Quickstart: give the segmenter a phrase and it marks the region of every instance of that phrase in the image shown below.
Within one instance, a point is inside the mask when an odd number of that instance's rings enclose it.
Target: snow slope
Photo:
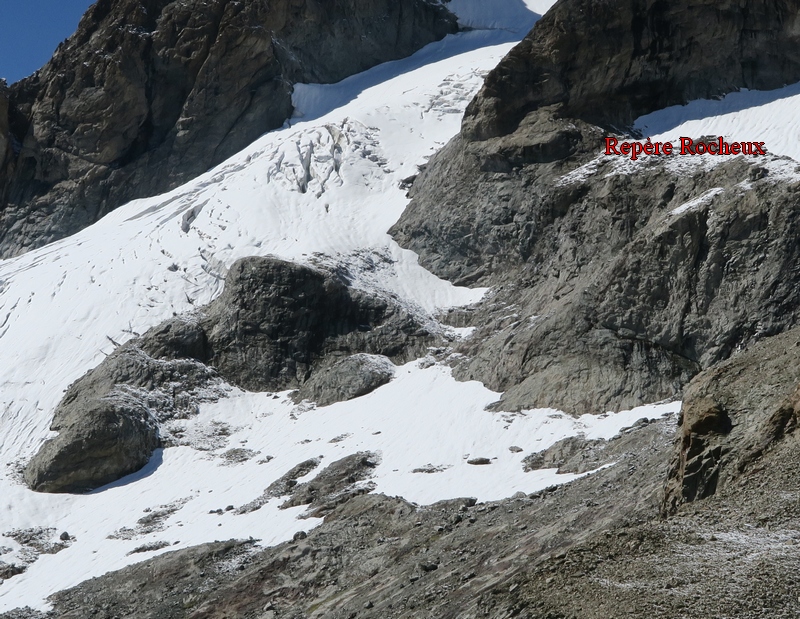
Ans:
[[[800,83],[771,91],[752,91],[744,90],[732,93],[718,100],[697,100],[683,106],[674,106],[640,117],[633,126],[643,135],[652,137],[652,141],[676,141],[681,137],[723,136],[728,142],[741,141],[763,141],[769,153],[800,161],[800,115],[796,114],[800,106]]]
[[[609,438],[638,419],[676,413],[680,403],[661,404],[621,413],[573,418],[549,409],[514,414],[490,413],[484,407],[500,397],[478,383],[457,383],[447,367],[429,358],[398,367],[396,379],[368,396],[323,408],[293,404],[286,394],[253,394],[230,388],[229,397],[202,406],[198,416],[175,423],[186,444],[158,452],[145,470],[93,493],[79,496],[35,494],[24,487],[17,471],[49,435],[52,412],[68,385],[96,365],[119,344],[172,316],[208,303],[221,292],[226,270],[238,257],[269,254],[302,263],[333,265],[347,269],[358,287],[395,298],[435,327],[437,310],[478,301],[485,291],[457,288],[419,267],[416,255],[400,248],[386,233],[408,203],[400,183],[458,131],[463,110],[490,71],[549,3],[545,0],[451,0],[463,23],[475,29],[433,44],[408,59],[386,64],[332,86],[300,85],[295,90],[296,117],[207,174],[167,195],[131,202],[80,234],[17,258],[0,262],[0,561],[29,565],[26,572],[0,584],[0,612],[23,605],[46,609],[48,594],[162,552],[218,539],[256,537],[265,545],[277,543],[318,523],[301,517],[304,509],[279,510],[275,499],[252,513],[237,513],[237,508],[259,498],[268,485],[302,460],[321,456],[322,463],[307,479],[336,459],[363,449],[379,453],[381,461],[372,480],[378,491],[426,504],[463,495],[492,500],[574,479],[551,470],[523,473],[521,458],[570,435]],[[62,552],[41,555],[42,546],[56,544],[62,530],[73,537]],[[765,118],[771,102],[748,110],[747,124]],[[469,466],[467,458],[491,458],[490,466]],[[439,326],[449,338],[467,335]],[[37,528],[38,544],[30,544],[31,528]]]

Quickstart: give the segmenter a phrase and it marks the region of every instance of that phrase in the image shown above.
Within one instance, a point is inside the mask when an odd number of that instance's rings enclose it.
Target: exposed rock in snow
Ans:
[[[395,367],[389,358],[380,355],[356,354],[336,363],[331,367],[313,374],[311,378],[298,390],[294,397],[295,401],[310,400],[322,407],[337,402],[346,401],[367,394],[390,381],[395,376]]]

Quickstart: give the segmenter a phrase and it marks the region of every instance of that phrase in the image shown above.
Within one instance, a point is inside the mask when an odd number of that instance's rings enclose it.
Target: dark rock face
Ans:
[[[505,394],[497,407],[510,411],[543,406],[579,413],[617,410],[676,396],[693,376],[761,337],[773,335],[798,324],[799,216],[796,180],[770,179],[767,163],[743,158],[716,166],[686,165],[679,169],[658,158],[622,165],[618,158],[600,157],[604,126],[624,126],[640,114],[691,98],[720,94],[743,86],[767,88],[800,79],[800,55],[784,51],[797,34],[792,25],[800,7],[797,3],[764,6],[747,3],[730,7],[707,2],[687,6],[666,3],[560,1],[490,75],[466,114],[461,133],[431,160],[411,188],[412,202],[391,232],[400,244],[417,252],[424,267],[457,284],[494,286],[492,297],[472,311],[470,324],[479,329],[459,350],[470,358],[454,370],[458,378],[479,380]]]
[[[423,350],[432,339],[412,316],[389,302],[350,288],[336,279],[314,269],[270,258],[248,258],[236,262],[229,271],[223,293],[205,311],[200,323],[207,335],[208,347],[207,356],[201,359],[217,368],[223,377],[243,388],[258,391],[298,387],[310,378],[312,369],[329,365],[339,356],[361,352],[408,360]]]
[[[52,60],[38,73],[0,92],[0,257],[8,257],[74,233],[129,200],[166,191],[209,169],[269,130],[280,127],[292,112],[291,91],[296,82],[335,82],[380,63],[405,56],[457,29],[455,18],[442,7],[426,0],[349,0],[333,3],[294,0],[237,2],[226,0],[179,2],[172,0],[101,0],[89,9],[75,34],[58,48]],[[14,157],[7,156],[8,132],[22,147]]]
[[[386,357],[360,353],[347,358],[320,372],[314,374],[298,391],[294,397],[295,401],[310,400],[321,406],[327,406],[334,403],[350,400],[370,393],[379,387],[391,381],[395,373],[395,365]]]
[[[10,158],[12,154],[9,126],[8,122],[9,96],[8,88],[5,80],[0,79],[0,171],[4,168],[6,160]]]
[[[707,0],[690,4],[648,0],[621,1],[571,0],[556,3],[527,36],[488,77],[481,92],[466,111],[463,134],[469,139],[483,140],[512,133],[530,111],[556,104],[559,116],[578,119],[608,127],[625,127],[642,114],[695,99],[710,98],[743,88],[769,90],[800,80],[800,34],[796,27],[800,6],[795,0],[783,0],[767,4],[753,0],[724,4]]]
[[[800,230],[796,183],[770,178],[764,166],[739,159],[713,168],[673,169],[661,162],[640,164],[632,174],[609,159],[596,162],[590,174],[569,176],[570,163],[535,164],[509,173],[481,173],[479,144],[450,143],[449,152],[462,148],[456,160],[438,159],[422,174],[413,190],[414,200],[392,233],[406,246],[419,252],[426,267],[451,280],[495,285],[493,296],[474,310],[469,320],[479,329],[460,349],[470,357],[454,370],[457,377],[481,380],[493,389],[506,392],[499,406],[508,410],[548,406],[581,413],[626,408],[679,395],[682,388],[697,372],[729,357],[738,347],[797,325],[800,305],[796,275],[800,270],[800,249],[795,241]],[[739,183],[748,178],[756,179],[744,190]]]
[[[223,293],[195,318],[176,318],[165,322],[122,347],[71,386],[56,410],[52,429],[61,433],[45,443],[25,469],[25,481],[32,489],[45,492],[73,492],[89,490],[110,483],[143,467],[160,444],[159,423],[178,413],[191,413],[197,401],[217,397],[210,388],[222,378],[243,388],[260,391],[299,387],[317,369],[323,370],[340,356],[363,352],[403,359],[417,356],[434,339],[408,314],[388,302],[352,289],[321,271],[270,258],[248,258],[237,261],[230,270]],[[362,376],[348,390],[364,388]],[[383,364],[393,365],[385,356]]]
[[[800,330],[793,329],[785,333],[765,340],[697,376],[687,388],[681,414],[681,425],[667,482],[663,509],[665,513],[674,513],[682,503],[702,499],[714,494],[719,485],[728,483],[748,470],[765,454],[796,429],[800,415]]]

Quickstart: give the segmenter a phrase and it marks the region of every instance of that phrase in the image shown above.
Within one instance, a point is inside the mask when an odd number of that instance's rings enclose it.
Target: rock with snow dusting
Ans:
[[[147,464],[156,448],[162,443],[158,423],[180,409],[192,407],[190,393],[206,385],[215,378],[215,373],[201,364],[190,360],[170,361],[156,360],[132,345],[126,345],[114,353],[99,366],[71,385],[55,412],[51,429],[60,433],[45,443],[25,468],[24,479],[33,490],[44,492],[84,492],[105,485],[137,471]]]

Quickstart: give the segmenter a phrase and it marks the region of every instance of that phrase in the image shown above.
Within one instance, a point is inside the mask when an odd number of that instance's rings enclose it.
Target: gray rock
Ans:
[[[322,406],[349,400],[368,394],[391,381],[395,374],[395,366],[387,357],[361,353],[349,357],[327,368],[313,374],[311,378],[303,384],[294,396],[295,401],[310,400]]]
[[[508,410],[550,406],[574,413],[603,412],[679,396],[684,385],[699,371],[727,358],[739,347],[797,325],[799,301],[796,275],[799,271],[797,184],[773,179],[765,162],[739,159],[709,170],[696,166],[673,170],[661,159],[639,160],[634,175],[617,169],[615,161],[599,158],[603,136],[627,126],[638,115],[690,99],[715,96],[743,87],[770,88],[800,80],[800,54],[794,52],[798,35],[786,18],[800,11],[796,3],[770,8],[748,1],[720,10],[716,3],[666,4],[566,0],[558,3],[489,75],[482,90],[468,108],[460,134],[431,160],[411,187],[412,201],[391,232],[401,245],[416,252],[425,267],[457,284],[493,286],[493,296],[468,315],[477,331],[456,349],[466,359],[453,370],[457,378],[479,380],[505,396],[494,408]],[[671,211],[717,187],[724,191],[677,215]],[[570,178],[566,175],[595,159],[593,164]],[[754,180],[750,191],[739,185],[744,178]]]
[[[526,472],[542,469],[556,468],[558,473],[583,473],[599,467],[596,452],[602,449],[607,442],[603,440],[588,440],[583,436],[575,436],[562,439],[546,449],[527,456],[523,460],[523,467]]]
[[[282,509],[304,505],[310,506],[307,515],[311,517],[322,517],[336,506],[346,502],[356,496],[368,493],[374,488],[374,484],[358,484],[370,477],[374,469],[380,462],[380,458],[377,454],[369,452],[358,452],[334,462],[324,469],[312,480],[292,488],[290,497],[281,505]]]
[[[229,271],[222,295],[205,309],[200,323],[207,335],[209,355],[202,360],[212,365],[228,380],[246,389],[258,391],[274,391],[299,386],[309,379],[314,371],[331,363],[333,354],[360,352],[387,356],[399,360],[407,360],[425,348],[433,339],[412,316],[390,302],[350,288],[338,279],[321,271],[272,258],[246,258],[236,262]]]
[[[663,513],[673,514],[681,504],[706,498],[716,493],[719,487],[730,483],[758,465],[766,453],[777,448],[797,428],[800,417],[800,327],[766,339],[737,354],[727,361],[701,373],[687,387],[681,413],[681,420],[664,495]]]
[[[247,389],[273,391],[302,385],[318,368],[322,376],[309,390],[327,400],[333,397],[356,397],[390,379],[391,362],[385,354],[402,361],[417,355],[433,339],[412,316],[388,301],[352,289],[330,275],[314,269],[270,258],[245,258],[232,265],[222,295],[193,317],[180,317],[166,321],[122,347],[70,387],[55,412],[52,428],[60,435],[46,442],[25,469],[25,482],[35,490],[49,492],[73,492],[94,489],[141,469],[161,442],[159,423],[179,415],[192,414],[199,401],[219,397],[213,387],[223,379]],[[371,354],[353,356],[327,371],[332,354],[363,352]]]
[[[162,193],[185,182],[228,158],[265,132],[279,127],[293,114],[291,96],[294,83],[332,83],[383,62],[407,56],[457,29],[456,19],[439,4],[422,0],[346,0],[334,3],[282,0],[231,1],[122,0],[101,2],[90,7],[74,35],[59,46],[50,62],[34,75],[12,86],[8,95],[0,91],[0,257],[8,257],[73,234],[131,199]],[[7,135],[22,146],[13,157],[8,157]]]
[[[79,410],[58,409],[51,429],[60,432],[57,437],[46,442],[26,468],[24,475],[26,483],[34,490],[45,492],[83,492],[99,487],[136,471],[145,465],[160,442],[157,424],[147,408],[137,399],[117,394],[84,403]]]
[[[592,0],[571,0],[558,2],[535,26],[529,35],[489,74],[481,91],[466,111],[462,133],[470,139],[484,140],[512,133],[529,112],[548,106],[558,106],[560,118],[574,118],[607,127],[624,127],[643,114],[692,100],[716,97],[742,88],[769,90],[800,80],[800,35],[792,24],[800,15],[800,7],[794,1],[768,7],[755,0],[748,0],[721,8],[714,0],[691,3],[654,3],[648,0],[596,2]]]
[[[145,465],[161,442],[158,422],[169,418],[192,406],[192,397],[184,397],[210,384],[216,377],[215,373],[196,361],[184,360],[163,361],[154,359],[131,343],[117,350],[99,366],[71,385],[55,412],[51,429],[60,433],[43,445],[24,470],[24,481],[34,490],[45,492],[81,492],[91,490],[135,472]]]
[[[6,83],[4,79],[0,78],[0,170],[2,170],[7,159],[12,155],[11,148],[10,133],[8,120],[9,116],[8,112],[9,104],[9,91]]]
[[[412,190],[413,200],[392,232],[401,243],[420,254],[422,263],[439,275],[457,282],[494,286],[493,295],[468,314],[476,333],[456,348],[466,358],[453,370],[458,379],[479,380],[505,395],[496,408],[512,410],[549,406],[576,413],[615,411],[676,396],[697,372],[727,358],[740,346],[797,325],[800,291],[795,274],[800,273],[800,248],[794,241],[800,215],[796,201],[797,185],[766,175],[745,188],[739,183],[752,172],[783,164],[776,160],[747,161],[741,158],[710,168],[673,169],[664,160],[641,162],[634,175],[618,169],[616,160],[599,159],[585,175],[565,177],[587,158],[577,155],[564,162],[527,165],[510,173],[487,173],[480,170],[485,144],[455,141],[422,174]],[[696,208],[672,213],[681,206],[705,195]]]

